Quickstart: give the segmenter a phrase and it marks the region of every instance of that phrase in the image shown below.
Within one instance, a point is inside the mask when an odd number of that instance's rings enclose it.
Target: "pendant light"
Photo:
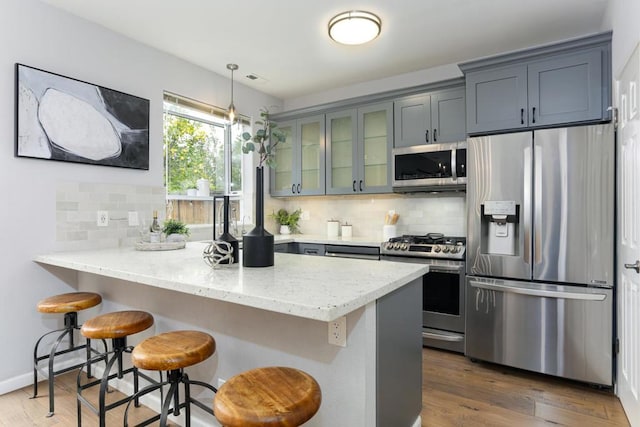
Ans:
[[[330,37],[338,43],[349,45],[357,45],[366,43],[374,39],[380,34],[381,28],[381,20],[377,15],[365,11],[353,10],[338,14],[329,21],[328,30]]]
[[[231,100],[230,104],[228,108],[228,115],[230,123],[232,124],[235,122],[236,112],[235,106],[233,100],[233,72],[239,68],[237,64],[230,63],[225,66],[231,71]]]

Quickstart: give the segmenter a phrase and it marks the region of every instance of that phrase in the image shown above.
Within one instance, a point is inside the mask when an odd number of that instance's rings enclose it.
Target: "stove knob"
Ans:
[[[453,254],[458,253],[460,250],[460,248],[456,246],[455,246],[451,248],[450,252]]]
[[[448,253],[449,251],[449,246],[444,246],[442,250],[443,253]]]
[[[435,253],[439,253],[441,251],[441,247],[439,246],[435,246],[434,251]]]
[[[392,243],[388,242],[387,241],[384,245],[384,247],[387,251],[388,250],[392,249]]]
[[[393,249],[398,250],[400,246],[400,243],[397,243],[397,242],[393,244]]]
[[[404,251],[408,250],[408,245],[406,243],[402,243],[400,249],[400,250]]]

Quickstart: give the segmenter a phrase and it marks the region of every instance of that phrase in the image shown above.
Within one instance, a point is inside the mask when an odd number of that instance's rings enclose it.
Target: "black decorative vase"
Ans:
[[[244,267],[266,267],[274,265],[274,236],[264,229],[264,184],[263,167],[256,167],[256,203],[255,228],[243,236],[243,254],[242,258]]]
[[[239,261],[239,242],[229,231],[229,216],[230,200],[228,194],[223,197],[223,232],[216,240],[216,232],[215,228],[216,216],[216,201],[219,197],[214,197],[213,205],[214,209],[214,214],[213,241],[217,240],[226,242],[230,244],[232,249],[232,260],[228,260],[221,262],[221,264],[238,263]]]

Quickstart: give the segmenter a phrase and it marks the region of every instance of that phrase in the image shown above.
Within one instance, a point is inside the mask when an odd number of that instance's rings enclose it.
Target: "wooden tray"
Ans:
[[[137,242],[135,245],[135,249],[141,251],[161,251],[182,249],[186,247],[186,242],[157,242],[152,243],[146,242]]]

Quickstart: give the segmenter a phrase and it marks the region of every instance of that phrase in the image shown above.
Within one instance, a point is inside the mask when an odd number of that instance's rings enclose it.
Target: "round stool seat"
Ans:
[[[118,311],[99,315],[88,320],[84,323],[81,329],[81,333],[86,337],[92,339],[109,339],[122,338],[145,330],[153,325],[154,319],[152,315],[143,311]]]
[[[73,292],[52,296],[42,300],[37,305],[37,310],[42,313],[65,313],[74,312],[90,308],[100,304],[102,299],[100,294],[89,292]]]
[[[189,330],[183,330],[164,333],[148,338],[137,344],[132,353],[132,364],[140,369],[163,371],[169,371],[184,368],[206,360],[214,353],[216,345],[212,336],[204,332]]]
[[[303,371],[286,367],[265,367],[247,371],[231,378],[220,387],[214,399],[214,413],[219,422],[226,427],[273,427],[280,426],[285,427],[298,426],[309,420],[318,411],[321,401],[321,390],[315,379]]]

